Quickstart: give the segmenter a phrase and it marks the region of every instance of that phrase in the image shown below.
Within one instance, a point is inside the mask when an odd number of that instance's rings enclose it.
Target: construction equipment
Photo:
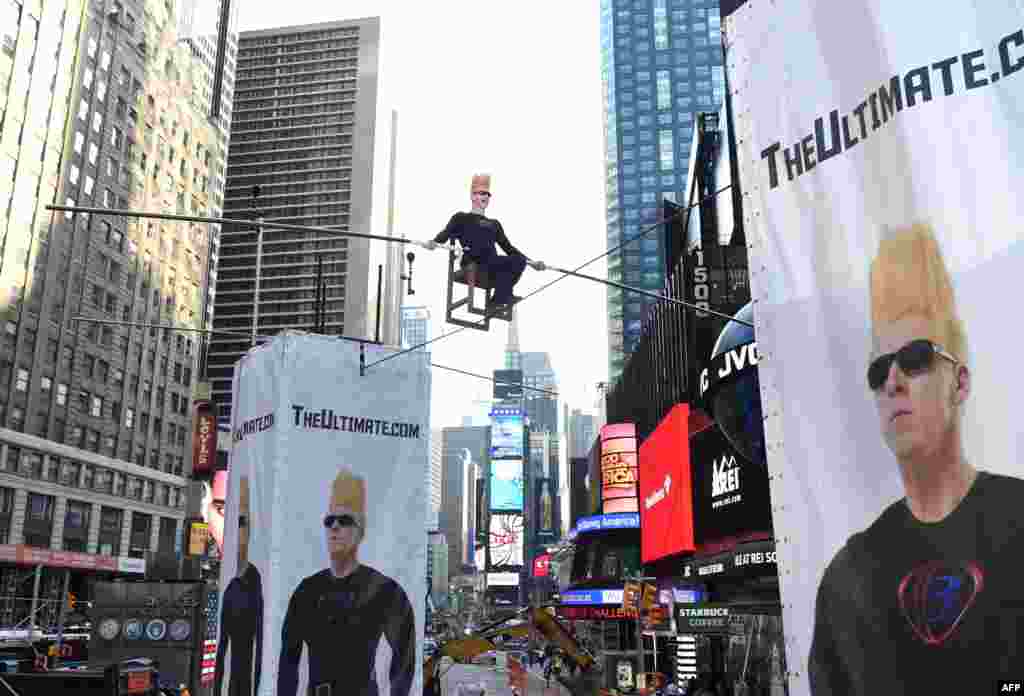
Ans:
[[[440,696],[441,672],[441,663],[444,657],[465,662],[479,655],[496,650],[493,640],[499,637],[506,639],[527,637],[532,630],[563,652],[566,658],[574,663],[580,670],[576,679],[565,677],[558,679],[576,696],[589,696],[593,693],[586,675],[592,672],[596,665],[594,658],[583,648],[548,610],[538,607],[529,607],[482,628],[473,635],[445,642],[438,649],[424,664],[424,696]],[[513,621],[520,622],[511,626],[505,625]]]

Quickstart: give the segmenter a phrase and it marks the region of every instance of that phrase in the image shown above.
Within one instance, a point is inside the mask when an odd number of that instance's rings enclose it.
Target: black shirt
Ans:
[[[214,696],[221,696],[225,657],[229,644],[231,648],[231,663],[228,696],[251,696],[258,691],[260,681],[262,650],[263,605],[261,577],[257,569],[250,563],[242,575],[231,580],[225,592],[221,614],[221,632],[215,664]]]
[[[378,644],[383,634],[393,651],[390,669],[391,696],[409,696],[415,671],[416,648],[414,612],[406,594],[398,583],[368,566],[362,565],[348,577],[336,578],[329,568],[306,578],[298,586],[291,597],[283,625],[277,696],[296,696],[299,664],[303,643],[307,648],[310,687],[329,682],[334,685],[333,696],[376,696],[375,661]]]
[[[496,253],[495,245],[499,245],[508,256],[523,255],[508,240],[500,223],[496,220],[474,213],[459,212],[453,215],[444,230],[435,237],[433,241],[440,244],[446,243],[451,239],[458,240],[463,249],[463,265],[469,260],[484,262]]]
[[[995,693],[993,686],[998,678],[1024,678],[1024,585],[1021,580],[1024,563],[1024,480],[981,472],[968,494],[952,513],[936,524],[923,523],[914,518],[904,499],[890,506],[866,531],[853,535],[828,566],[818,591],[814,632],[809,661],[810,692],[815,696],[851,696]]]

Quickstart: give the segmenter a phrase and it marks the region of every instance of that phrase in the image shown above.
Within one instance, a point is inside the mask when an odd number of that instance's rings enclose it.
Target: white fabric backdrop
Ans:
[[[884,229],[924,221],[934,229],[953,277],[959,311],[967,326],[974,392],[965,417],[968,458],[981,469],[1021,477],[1024,437],[1015,417],[1016,395],[1024,392],[1024,371],[1015,368],[1022,331],[1014,310],[1024,274],[1024,137],[1024,70],[991,78],[1003,69],[998,49],[1001,40],[1024,27],[1024,5],[1009,0],[987,3],[886,2],[882,0],[783,3],[752,0],[726,21],[727,65],[734,106],[758,339],[763,357],[760,368],[779,562],[791,695],[808,695],[807,670],[816,590],[827,564],[851,534],[867,528],[885,507],[904,495],[895,460],[883,443],[865,377],[870,340],[868,270]],[[785,149],[814,133],[815,118],[825,117],[825,144],[831,145],[828,116],[833,109],[848,117],[850,134],[860,142],[790,181],[779,151],[779,185],[772,188],[763,151],[777,141]],[[854,109],[891,78],[927,65],[933,98],[908,105],[874,130],[870,102],[865,110],[868,137],[863,138]],[[980,49],[985,68],[976,75],[988,84],[967,90],[963,54]],[[953,56],[951,95],[946,95],[941,72],[930,66]],[[1012,63],[1024,60],[1024,46],[1013,43],[1008,53]]]
[[[426,551],[425,475],[428,459],[430,372],[425,353],[405,354],[359,374],[359,344],[329,337],[289,332],[248,353],[236,367],[232,429],[236,434],[247,422],[273,414],[273,426],[235,439],[230,461],[230,480],[226,516],[222,592],[236,572],[238,477],[249,476],[251,536],[248,557],[261,573],[264,597],[264,643],[260,695],[275,694],[282,624],[292,592],[303,579],[330,566],[322,523],[331,485],[340,468],[346,467],[366,479],[368,526],[359,550],[359,561],[398,581],[416,612],[417,645],[421,647],[424,630]],[[334,414],[419,426],[418,438],[295,426],[294,404],[314,410],[333,409]],[[387,668],[390,652],[384,640],[378,648],[377,675],[381,693],[388,693]],[[390,349],[366,345],[367,365],[395,351]],[[417,655],[412,695],[422,691],[422,655]],[[298,694],[305,693],[308,668],[303,654]]]

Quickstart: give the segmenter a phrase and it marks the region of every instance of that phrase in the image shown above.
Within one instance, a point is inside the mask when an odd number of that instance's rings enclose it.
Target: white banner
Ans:
[[[217,679],[221,694],[259,693],[265,696],[305,696],[310,686],[332,696],[405,696],[421,693],[426,569],[425,475],[428,459],[430,377],[426,354],[409,354],[359,373],[360,345],[330,337],[288,332],[245,355],[236,368],[229,492],[227,498]],[[394,351],[367,344],[365,360],[368,365]],[[248,557],[239,573],[239,547]]]
[[[1024,429],[1014,414],[1024,383],[1017,346],[1024,336],[1016,311],[1024,271],[1024,11],[1020,2],[810,2],[749,2],[728,20],[726,59],[733,99],[759,348],[761,383],[792,696],[993,693],[997,678],[1024,679],[1024,593],[1017,582],[1024,543],[1022,464]],[[868,367],[875,363],[875,382],[869,386]]]

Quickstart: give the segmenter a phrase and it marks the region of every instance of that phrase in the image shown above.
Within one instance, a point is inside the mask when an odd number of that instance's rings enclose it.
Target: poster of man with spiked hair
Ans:
[[[768,459],[791,696],[833,696],[998,693],[999,682],[1024,676],[1024,597],[1019,580],[1024,548],[1024,431],[1019,410],[1024,374],[1018,367],[1024,332],[1014,310],[1024,272],[1024,20],[1019,2],[935,4],[862,0],[850,3],[746,3],[725,22],[725,43],[750,259]]]
[[[221,603],[239,607],[239,589],[255,587],[251,578],[260,577],[262,626],[239,632],[237,620],[226,660],[229,672],[239,662],[230,658],[231,651],[258,652],[252,678],[218,677],[218,683],[253,685],[252,694],[287,696],[409,696],[422,690],[421,655],[416,654],[424,632],[426,537],[425,477],[428,460],[429,404],[429,367],[423,354],[406,354],[361,371],[360,367],[390,356],[392,349],[290,331],[249,352],[235,367],[233,429],[222,585],[229,589]],[[247,486],[247,534],[236,534],[241,505],[234,501]],[[247,564],[258,571],[234,568],[235,544],[248,541]],[[239,644],[239,636],[259,636],[259,646]]]

